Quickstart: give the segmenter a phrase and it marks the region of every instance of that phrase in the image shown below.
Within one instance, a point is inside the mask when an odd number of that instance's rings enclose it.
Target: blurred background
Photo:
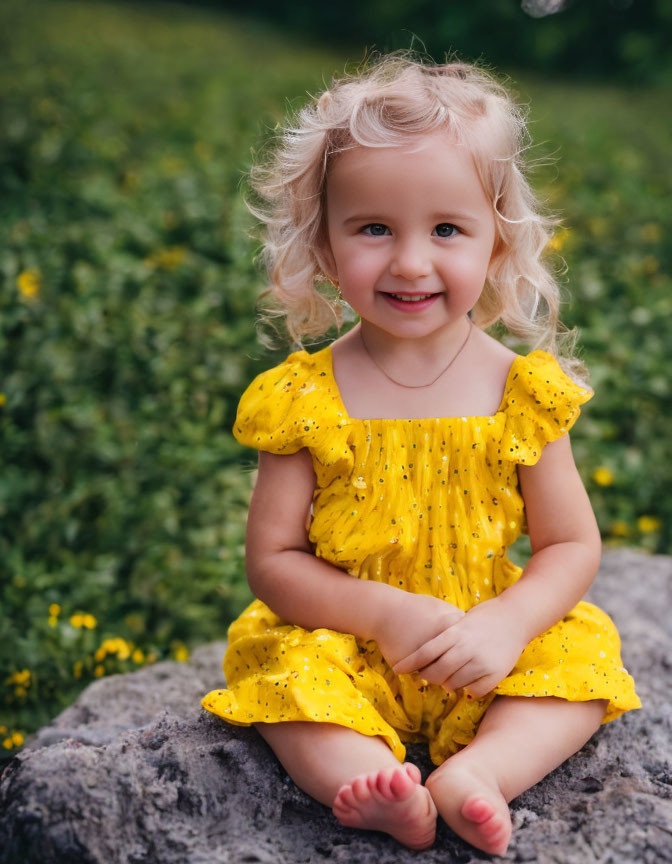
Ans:
[[[185,3],[2,0],[0,7],[0,673],[0,759],[12,757],[29,733],[58,713],[92,680],[168,658],[184,662],[195,645],[225,637],[228,624],[251,599],[244,577],[244,529],[257,455],[238,446],[230,432],[240,394],[255,374],[285,358],[288,348],[263,349],[255,334],[255,299],[264,282],[252,220],[243,204],[245,172],[286,114],[346,69],[355,69],[372,50],[417,49],[443,62],[447,54],[485,63],[530,107],[532,182],[547,206],[564,221],[547,250],[562,273],[564,322],[580,328],[579,352],[589,368],[596,393],[572,434],[576,459],[596,512],[605,545],[628,545],[654,553],[672,553],[672,418],[671,137],[670,118],[672,4],[664,0],[577,0],[573,3],[508,0],[376,0],[331,4],[248,0],[244,17],[233,2]]]

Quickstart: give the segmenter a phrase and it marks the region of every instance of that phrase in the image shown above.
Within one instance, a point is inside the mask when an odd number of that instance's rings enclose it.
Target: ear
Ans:
[[[318,240],[315,251],[315,256],[321,270],[328,279],[337,285],[338,283],[338,274],[335,261],[328,238],[325,231],[321,231]]]

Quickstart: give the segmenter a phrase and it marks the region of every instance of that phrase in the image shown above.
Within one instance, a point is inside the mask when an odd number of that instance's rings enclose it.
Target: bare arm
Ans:
[[[259,453],[259,471],[249,510],[246,539],[246,562],[248,581],[254,594],[284,620],[308,629],[327,628],[365,638],[375,638],[381,622],[399,600],[401,591],[385,584],[358,579],[313,554],[308,538],[308,517],[316,480],[309,451],[305,448],[292,455],[275,455],[263,451]]]
[[[588,496],[575,465],[568,434],[546,445],[538,462],[532,466],[518,466],[519,482],[525,504],[532,554],[518,582],[510,587],[497,598],[499,604],[513,612],[523,628],[528,642],[560,620],[579,602],[592,583],[599,566],[601,551],[600,533]]]
[[[599,532],[589,500],[575,466],[568,434],[547,445],[535,466],[519,466],[519,479],[525,503],[533,554],[518,581],[496,597],[472,607],[465,617],[393,666],[398,673],[419,672],[426,681],[455,689],[468,686],[472,695],[479,698],[492,690],[511,670],[527,644],[556,623],[579,601],[592,582],[599,565],[601,546]]]
[[[249,511],[246,542],[246,559],[248,579],[252,592],[283,619],[306,629],[326,628],[367,639],[375,639],[385,659],[392,664],[464,616],[464,612],[438,598],[410,593],[383,583],[358,579],[313,554],[308,538],[308,516],[316,480],[309,452],[304,449],[292,455],[274,455],[261,451],[258,476]]]

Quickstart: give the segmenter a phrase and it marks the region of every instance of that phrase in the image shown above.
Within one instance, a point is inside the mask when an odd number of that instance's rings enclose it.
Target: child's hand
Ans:
[[[399,674],[414,672],[427,681],[453,690],[467,686],[471,695],[479,699],[496,687],[515,665],[526,645],[521,629],[509,612],[504,610],[495,598],[471,608],[464,617],[394,665],[394,671]]]
[[[465,617],[465,613],[457,607],[436,597],[398,590],[393,593],[393,602],[385,608],[372,636],[377,642],[383,656],[390,666],[406,658]]]

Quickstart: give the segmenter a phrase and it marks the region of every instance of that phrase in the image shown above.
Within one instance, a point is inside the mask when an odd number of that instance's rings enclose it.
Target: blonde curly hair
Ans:
[[[514,336],[534,349],[541,348],[557,356],[566,372],[586,387],[588,374],[584,364],[572,354],[577,335],[559,322],[560,287],[542,257],[558,221],[544,214],[525,176],[524,152],[530,145],[525,116],[503,85],[484,69],[460,61],[431,66],[400,53],[381,57],[364,69],[334,80],[330,88],[312,99],[282,131],[269,159],[251,169],[250,184],[260,198],[248,207],[263,222],[263,257],[271,282],[259,299],[268,299],[261,322],[283,316],[293,347],[302,348],[302,337],[320,337],[336,324],[339,331],[344,321],[344,304],[330,286],[321,252],[326,240],[325,193],[327,173],[334,156],[352,147],[390,147],[407,145],[415,136],[444,130],[455,143],[468,146],[484,189],[492,203],[496,227],[495,251],[481,296],[471,312],[472,321],[483,330],[500,323]]]

